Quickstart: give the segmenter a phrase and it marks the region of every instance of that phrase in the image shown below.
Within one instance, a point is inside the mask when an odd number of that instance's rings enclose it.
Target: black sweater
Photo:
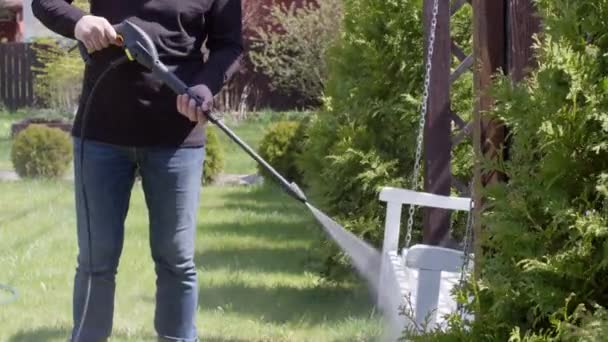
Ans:
[[[91,14],[106,18],[112,25],[128,19],[139,26],[150,35],[158,50],[161,59],[189,86],[205,83],[215,95],[220,90],[227,77],[228,70],[242,52],[241,0],[91,0]],[[176,97],[169,88],[161,84],[152,74],[136,63],[127,63],[119,66],[104,78],[93,95],[91,109],[88,115],[85,135],[87,139],[125,146],[200,146],[204,144],[204,129],[194,124],[177,112]],[[32,10],[36,17],[50,29],[66,37],[73,38],[76,23],[85,13],[70,4],[72,0],[32,0]],[[120,48],[114,46],[92,54],[92,61],[85,69],[82,95],[73,130],[73,136],[80,136],[84,105],[96,80],[110,63],[124,55]],[[210,52],[207,62],[203,62],[201,47],[204,41]]]

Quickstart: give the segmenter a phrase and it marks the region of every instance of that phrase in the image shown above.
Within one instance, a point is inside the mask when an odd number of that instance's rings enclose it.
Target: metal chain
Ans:
[[[426,70],[424,82],[424,89],[422,99],[422,106],[420,114],[419,129],[417,139],[416,151],[412,181],[412,190],[416,191],[419,185],[418,185],[421,164],[423,144],[424,135],[424,131],[428,109],[428,102],[430,94],[432,64],[436,34],[438,11],[439,13],[439,0],[434,0],[433,6],[428,45],[426,65]],[[407,224],[407,228],[405,242],[405,247],[409,248],[411,242],[415,211],[416,209],[415,205],[411,205],[409,209],[409,216]]]
[[[463,289],[468,273],[468,266],[470,262],[471,258],[471,253],[470,249],[473,241],[473,231],[474,217],[473,213],[474,207],[474,203],[475,202],[471,201],[470,210],[469,208],[466,227],[464,239],[463,254],[463,262],[461,266],[461,272],[458,286]],[[461,318],[464,318],[465,311],[465,307],[463,303],[459,303],[457,309]]]
[[[461,278],[461,283],[463,282],[466,275],[466,270],[471,258],[471,251],[470,251],[472,243],[473,235],[473,228],[472,230],[474,220],[473,215],[473,203],[471,200],[471,207],[468,213],[467,221],[464,238],[463,254],[464,252],[463,260]]]

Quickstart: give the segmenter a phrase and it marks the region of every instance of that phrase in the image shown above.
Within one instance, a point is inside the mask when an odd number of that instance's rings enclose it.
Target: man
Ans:
[[[34,15],[50,29],[64,36],[80,40],[91,53],[92,61],[86,66],[81,101],[72,132],[74,140],[75,189],[79,254],[74,287],[73,310],[74,325],[72,340],[91,342],[106,340],[111,334],[116,273],[123,243],[125,221],[136,170],[141,174],[150,221],[150,245],[157,275],[155,328],[162,341],[196,341],[197,276],[193,260],[197,211],[204,154],[206,112],[210,109],[214,97],[228,77],[228,71],[242,51],[241,0],[91,0],[91,16],[71,5],[71,0],[33,0],[32,7]],[[200,107],[186,95],[176,96],[149,72],[135,63],[120,64],[100,80],[100,76],[112,62],[124,55],[118,44],[116,33],[112,25],[128,19],[149,34],[157,48],[161,59],[204,100]],[[204,41],[209,51],[208,60],[204,64],[201,48]],[[91,104],[84,128],[83,111],[90,96]],[[84,165],[81,169],[80,147],[84,133]],[[99,82],[94,95],[90,90]]]

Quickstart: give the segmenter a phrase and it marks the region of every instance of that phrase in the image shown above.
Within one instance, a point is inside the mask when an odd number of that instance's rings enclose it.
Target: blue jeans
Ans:
[[[160,339],[168,341],[197,341],[197,334],[195,324],[198,290],[194,256],[196,217],[200,195],[202,168],[205,155],[204,148],[131,148],[90,141],[85,141],[84,156],[84,169],[80,168],[80,139],[74,138],[75,189],[79,254],[74,286],[73,309],[74,328],[71,336],[74,340],[83,315],[89,279],[91,275],[91,292],[88,308],[78,342],[101,342],[110,336],[112,330],[116,273],[123,245],[125,220],[128,211],[130,196],[137,168],[142,178],[142,184],[148,209],[150,226],[150,245],[156,273],[156,307],[154,325]],[[81,182],[84,178],[88,205],[92,247],[89,251],[89,237],[87,231],[87,222]],[[92,253],[92,264],[88,257]]]

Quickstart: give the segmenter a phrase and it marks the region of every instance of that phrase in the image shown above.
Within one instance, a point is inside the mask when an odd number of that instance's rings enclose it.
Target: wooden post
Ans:
[[[450,5],[448,0],[440,0],[435,39],[429,103],[424,136],[425,172],[424,188],[426,192],[443,195],[449,195],[451,188],[451,149],[450,82],[451,41],[450,34]],[[450,212],[448,210],[425,208],[423,222],[423,243],[431,245],[440,245],[449,233]],[[430,23],[432,18],[433,0],[425,0],[424,5],[425,30],[427,34],[426,44],[428,44],[428,35],[430,31]]]
[[[535,66],[535,60],[532,47],[534,43],[533,35],[540,31],[540,19],[537,15],[536,9],[532,0],[508,0],[507,30],[508,50],[507,60],[509,76],[514,84],[519,82],[524,79]],[[503,150],[505,159],[509,159],[509,155],[510,145],[508,139]],[[508,134],[508,127],[505,127],[505,134]]]
[[[540,27],[540,20],[536,14],[536,10],[532,0],[509,0],[508,17],[508,37],[509,53],[508,64],[510,77],[515,83],[520,81],[527,76],[529,70],[533,67],[535,62],[532,49],[533,43],[533,35],[539,31]]]
[[[506,3],[502,0],[473,0],[474,51],[475,57],[475,67],[474,88],[476,96],[476,102],[474,114],[474,129],[473,136],[475,155],[476,156],[474,174],[474,192],[473,196],[476,206],[474,214],[475,221],[474,232],[476,238],[475,249],[476,258],[475,269],[475,276],[479,277],[482,266],[482,256],[481,243],[484,239],[480,218],[483,202],[480,190],[489,183],[503,180],[503,176],[495,172],[482,175],[481,158],[488,158],[493,159],[501,157],[501,150],[505,135],[505,129],[499,121],[485,116],[484,113],[492,108],[493,100],[488,91],[492,83],[493,77],[496,73],[506,71]]]

